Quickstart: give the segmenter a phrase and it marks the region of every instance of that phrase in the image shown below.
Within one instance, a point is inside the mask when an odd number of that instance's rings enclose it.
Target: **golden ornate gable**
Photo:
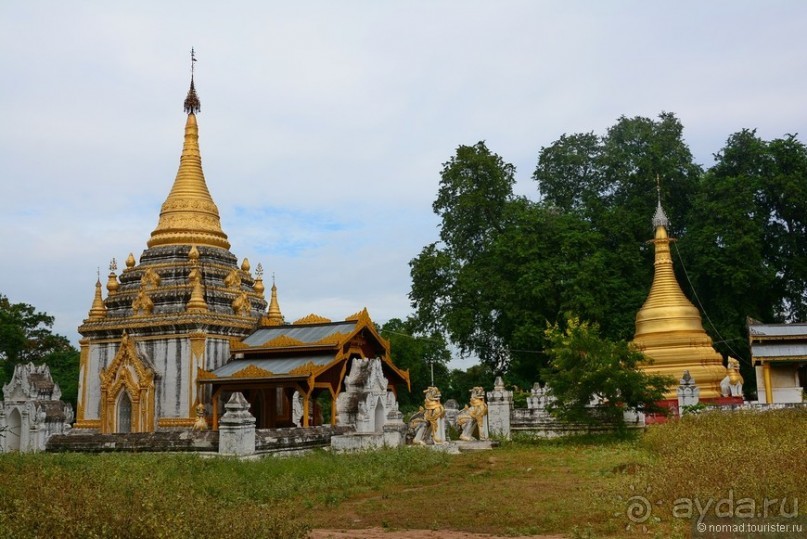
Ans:
[[[231,375],[234,378],[255,378],[270,377],[275,375],[270,371],[251,364],[246,367],[238,371]]]
[[[325,323],[329,323],[333,322],[329,319],[312,313],[293,322],[293,325],[316,324]]]
[[[323,338],[316,342],[315,344],[338,344],[344,341],[348,336],[348,334],[339,332],[335,332]]]
[[[321,366],[317,365],[310,361],[304,364],[294,368],[290,370],[288,374],[299,375],[309,375],[315,372],[321,368]]]
[[[242,341],[237,339],[230,339],[229,344],[231,351],[235,351],[248,349],[251,347]]]
[[[119,427],[117,423],[118,409],[121,393],[125,391],[131,403],[131,432],[154,432],[155,394],[154,373],[138,355],[134,341],[124,332],[117,353],[108,367],[101,370],[101,400],[100,405],[101,433],[116,433]]]
[[[366,307],[360,311],[349,316],[345,318],[345,321],[369,321],[370,319],[368,311],[367,311]]]
[[[280,335],[266,342],[261,346],[266,347],[279,347],[298,346],[305,345],[306,343],[297,339],[290,337],[286,335]]]
[[[107,368],[102,370],[101,374],[102,386],[112,384],[121,368],[127,365],[132,365],[139,379],[146,382],[153,381],[154,374],[151,369],[142,362],[137,353],[134,341],[124,331],[120,346],[113,360]]]
[[[217,379],[218,377],[213,372],[197,367],[197,380],[213,379]]]

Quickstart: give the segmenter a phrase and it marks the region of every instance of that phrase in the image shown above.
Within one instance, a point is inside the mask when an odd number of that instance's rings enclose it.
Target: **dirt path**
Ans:
[[[308,539],[504,539],[503,537],[490,535],[448,530],[389,530],[382,528],[367,528],[369,529],[350,530],[313,529]],[[509,537],[505,539],[565,539],[561,535],[534,535],[530,536]]]

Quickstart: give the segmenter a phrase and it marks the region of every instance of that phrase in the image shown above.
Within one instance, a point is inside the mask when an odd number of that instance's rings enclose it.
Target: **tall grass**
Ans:
[[[39,537],[160,537],[303,538],[310,526],[350,528],[373,527],[451,529],[503,534],[536,533],[564,533],[622,537],[652,533],[659,537],[687,537],[690,522],[671,517],[672,501],[681,498],[724,498],[733,490],[734,498],[799,498],[803,514],[807,507],[807,410],[696,414],[653,427],[640,436],[593,435],[557,440],[514,439],[495,451],[453,455],[414,448],[342,455],[319,451],[303,457],[246,461],[171,454],[0,454],[0,539]],[[636,527],[627,518],[628,499],[640,494],[652,501],[652,519]]]
[[[304,517],[307,510],[336,504],[346,497],[384,481],[398,473],[414,473],[416,469],[435,466],[448,457],[433,452],[384,451],[375,453],[338,456],[323,452],[301,458],[271,459],[244,462],[231,459],[206,459],[188,455],[156,454],[0,454],[0,538],[58,537],[63,538],[128,537],[183,538],[189,537],[274,538],[292,539],[305,537],[309,528]]]
[[[761,499],[765,497],[801,497],[807,508],[807,408],[766,411],[716,412],[685,415],[682,419],[650,428],[641,441],[658,459],[647,471],[645,477],[655,496],[670,500],[686,497],[724,497],[730,489],[741,496]]]

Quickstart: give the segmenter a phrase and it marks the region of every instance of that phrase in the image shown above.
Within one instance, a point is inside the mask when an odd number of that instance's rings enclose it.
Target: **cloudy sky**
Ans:
[[[655,116],[662,111],[674,112],[685,126],[685,136],[698,162],[708,166],[731,132],[754,127],[764,139],[807,132],[807,3],[792,1],[527,1],[127,2],[28,2],[0,2],[0,293],[56,316],[55,329],[77,343],[77,328],[91,304],[98,267],[104,280],[110,259],[142,253],[177,171],[185,117],[181,107],[189,84],[190,47],[197,49],[196,84],[201,101],[200,141],[206,178],[234,252],[276,275],[283,313],[289,321],[313,312],[338,320],[366,306],[376,322],[409,315],[409,260],[437,237],[437,220],[431,210],[441,167],[459,145],[481,141],[517,167],[518,193],[537,196],[531,177],[539,150],[565,133],[593,131],[601,134],[621,116]]]

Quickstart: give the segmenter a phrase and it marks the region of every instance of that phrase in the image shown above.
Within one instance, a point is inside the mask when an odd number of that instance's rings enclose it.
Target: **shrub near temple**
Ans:
[[[575,316],[567,316],[564,329],[558,323],[548,327],[545,334],[548,345],[549,367],[542,370],[542,377],[546,381],[550,397],[555,397],[548,405],[549,412],[562,420],[592,424],[596,424],[604,421],[619,426],[624,426],[623,413],[627,410],[642,412],[662,412],[656,402],[662,399],[666,388],[675,383],[671,377],[645,373],[638,367],[649,359],[625,341],[611,341],[600,336],[598,325],[581,321]],[[590,406],[592,399],[596,399],[599,404],[595,407]]]

